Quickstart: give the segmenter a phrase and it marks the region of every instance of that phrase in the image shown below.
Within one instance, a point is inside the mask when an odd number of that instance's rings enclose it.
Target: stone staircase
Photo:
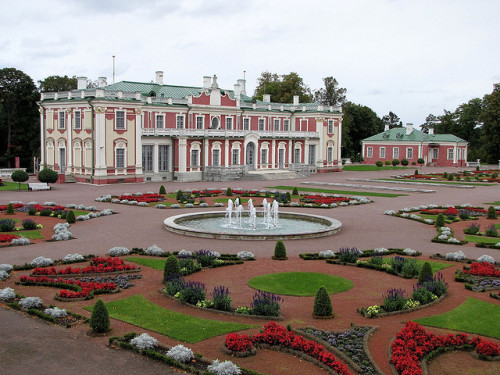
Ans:
[[[69,175],[65,175],[65,183],[76,183],[77,181],[73,174],[67,174]]]
[[[269,172],[265,171],[251,171],[247,173],[241,178],[239,180],[251,181],[260,180],[276,180],[295,179],[303,177],[303,176],[295,172],[287,170],[274,170]]]

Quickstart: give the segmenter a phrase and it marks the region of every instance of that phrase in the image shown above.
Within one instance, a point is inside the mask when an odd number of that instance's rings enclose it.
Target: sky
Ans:
[[[93,80],[105,75],[111,84],[113,73],[113,55],[115,55],[115,81],[151,82],[158,70],[164,71],[164,84],[202,86],[203,76],[217,74],[219,87],[230,89],[245,73],[248,94],[253,95],[258,76],[265,71],[279,74],[298,73],[312,90],[322,88],[324,77],[333,76],[347,91],[347,100],[370,107],[381,117],[392,111],[405,123],[422,124],[429,113],[440,115],[445,110],[454,111],[460,104],[492,92],[494,83],[500,83],[500,0],[412,0],[342,0],[181,0],[28,0],[22,1],[0,0],[0,68],[11,67],[21,70],[37,82],[51,75],[85,76]]]

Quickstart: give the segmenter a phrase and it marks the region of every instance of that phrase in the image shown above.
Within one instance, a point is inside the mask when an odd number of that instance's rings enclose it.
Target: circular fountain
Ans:
[[[279,212],[279,205],[277,201],[270,203],[264,198],[262,205],[262,211],[258,212],[250,198],[248,202],[248,209],[244,210],[237,197],[234,202],[228,199],[228,205],[225,211],[214,211],[202,213],[190,213],[173,216],[164,220],[164,224],[167,230],[180,234],[191,236],[208,238],[246,240],[299,239],[316,238],[331,235],[339,231],[342,225],[340,221],[323,216],[288,212]]]

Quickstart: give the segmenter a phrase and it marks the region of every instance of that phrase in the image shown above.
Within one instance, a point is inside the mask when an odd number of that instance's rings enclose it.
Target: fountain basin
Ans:
[[[307,214],[288,212],[279,212],[279,226],[271,229],[263,228],[258,226],[256,229],[227,227],[225,224],[225,218],[226,212],[222,211],[210,211],[212,212],[194,213],[190,213],[173,216],[164,220],[164,224],[166,229],[172,232],[184,235],[198,237],[220,239],[247,240],[280,240],[317,238],[332,235],[340,230],[342,226],[341,222],[337,220],[322,216]],[[242,212],[243,220],[248,220],[249,212]],[[257,213],[257,221],[262,220],[262,213]]]

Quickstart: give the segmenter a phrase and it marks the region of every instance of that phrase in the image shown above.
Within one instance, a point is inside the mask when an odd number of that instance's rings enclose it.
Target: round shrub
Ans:
[[[409,162],[407,159],[402,159],[401,161],[401,165],[405,167],[408,166]]]
[[[11,177],[14,182],[18,182],[19,186],[18,187],[20,190],[20,183],[23,182],[27,181],[29,178],[29,174],[22,170],[15,170],[11,175]]]
[[[15,210],[14,212],[14,207],[12,203],[9,203],[7,207],[6,214],[12,215],[13,213],[14,215]]]
[[[53,262],[51,258],[46,258],[42,256],[40,256],[32,260],[30,264],[33,266],[38,267],[43,267],[48,266],[53,264]]]
[[[91,317],[90,322],[90,326],[93,332],[98,333],[104,333],[109,331],[110,327],[110,322],[108,312],[106,307],[103,301],[99,299],[94,306]]]
[[[255,259],[255,257],[253,253],[249,251],[241,251],[237,253],[237,258],[240,259],[244,260],[251,259]]]
[[[151,245],[153,246],[148,247],[145,251],[146,254],[154,256],[160,256],[164,254],[164,252],[161,248],[156,245]]]
[[[52,307],[54,308],[46,308],[44,311],[45,314],[51,316],[55,318],[63,318],[67,317],[67,310],[65,309],[61,309],[57,307]]]
[[[129,250],[128,248],[122,247],[113,247],[108,252],[111,257],[126,255],[128,255],[130,251]]]
[[[427,304],[431,302],[435,299],[435,295],[428,290],[428,289],[424,287],[420,287],[420,288],[415,289],[412,294],[412,299],[416,300],[416,301],[420,302],[421,305]]]
[[[14,230],[15,226],[15,221],[10,219],[3,219],[5,220],[0,220],[0,232],[9,232]]]
[[[18,303],[22,308],[27,309],[35,308],[39,308],[42,306],[43,302],[41,298],[39,297],[24,297],[26,298],[21,298]]]
[[[175,255],[170,255],[166,260],[164,268],[164,273],[163,278],[165,282],[169,277],[170,277],[179,275],[180,273],[179,261]]]
[[[445,221],[444,216],[442,213],[439,213],[437,217],[435,222],[435,226],[438,228],[443,227],[445,225]]]
[[[43,183],[53,183],[57,182],[58,178],[58,173],[53,170],[48,168],[43,168],[38,174],[38,180]]]
[[[274,259],[282,260],[287,258],[286,248],[283,242],[284,241],[278,240],[276,243],[274,253]]]
[[[332,305],[330,297],[328,293],[324,287],[320,287],[315,297],[313,311],[313,316],[322,317],[332,317],[333,313]]]
[[[161,185],[159,189],[159,194],[166,194],[166,190],[164,186],[165,185]]]
[[[71,209],[70,211],[68,211],[66,218],[67,223],[72,224],[76,222],[76,218],[74,213]]]
[[[194,355],[192,350],[180,344],[171,348],[166,354],[169,358],[170,357],[175,360],[182,363],[186,363],[190,361],[194,358]]]
[[[0,301],[9,301],[15,299],[15,292],[13,288],[7,287],[8,288],[0,289]]]
[[[393,161],[392,159],[392,165],[395,167],[400,164],[400,161],[398,159],[394,159]]]
[[[381,168],[383,166],[383,162],[382,161],[378,161],[374,164],[379,168]]]
[[[25,230],[35,230],[37,226],[37,225],[33,220],[27,219],[25,219],[22,221],[22,225]]]
[[[238,375],[242,373],[238,366],[233,363],[234,362],[229,361],[225,361],[221,362],[217,359],[216,358],[207,368],[207,370],[218,375]]]
[[[144,333],[138,336],[137,336],[130,341],[130,344],[140,350],[147,350],[152,349],[156,346],[158,345],[158,340],[155,338],[146,333]]]
[[[424,282],[433,280],[433,274],[431,266],[429,262],[425,262],[422,267],[419,274],[418,281],[420,282]]]
[[[495,219],[497,218],[497,214],[495,208],[493,206],[489,206],[488,209],[487,214],[487,218],[490,219]]]

